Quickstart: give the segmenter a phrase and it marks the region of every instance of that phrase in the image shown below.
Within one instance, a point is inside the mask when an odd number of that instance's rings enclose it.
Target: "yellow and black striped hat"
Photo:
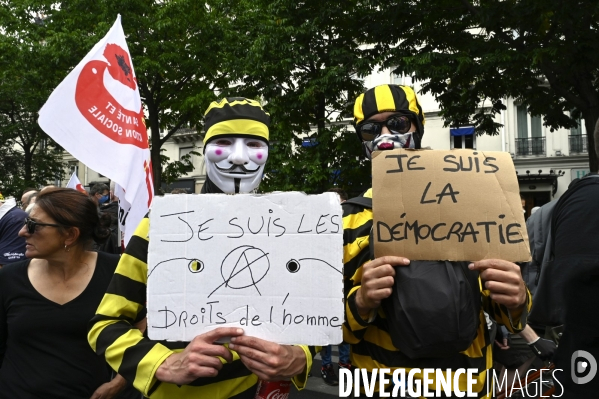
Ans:
[[[354,125],[357,128],[365,121],[376,114],[389,111],[398,111],[414,115],[417,128],[421,135],[424,133],[424,126],[425,120],[423,111],[412,88],[405,86],[390,84],[385,84],[373,88],[358,96],[354,104]]]
[[[221,100],[212,102],[204,114],[204,127],[205,131],[204,144],[206,144],[215,138],[226,136],[249,136],[258,138],[268,143],[269,135],[270,116],[257,101],[241,97],[229,97]]]

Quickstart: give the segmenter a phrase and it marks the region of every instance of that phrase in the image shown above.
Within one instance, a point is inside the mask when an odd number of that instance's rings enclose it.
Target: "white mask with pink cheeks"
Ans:
[[[258,187],[263,175],[264,166],[268,157],[268,146],[266,142],[255,138],[239,137],[220,137],[211,141],[206,145],[205,154],[207,174],[211,181],[225,193],[249,193]]]

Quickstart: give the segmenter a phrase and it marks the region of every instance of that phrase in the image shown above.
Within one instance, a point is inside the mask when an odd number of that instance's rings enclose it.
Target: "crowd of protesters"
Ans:
[[[297,389],[304,389],[315,356],[322,348],[322,377],[329,386],[339,383],[331,359],[331,347],[317,348],[301,345],[282,345],[246,335],[238,328],[219,328],[196,337],[190,342],[151,341],[145,333],[148,235],[149,217],[142,221],[126,248],[122,247],[118,224],[118,201],[108,185],[99,183],[86,194],[67,188],[24,189],[18,205],[14,197],[0,201],[0,300],[0,398],[192,398],[254,398],[258,380],[292,380]],[[575,358],[580,352],[599,360],[599,318],[595,317],[599,303],[599,212],[595,211],[599,192],[597,172],[573,182],[563,197],[535,211],[528,223],[533,261],[521,265],[497,258],[464,262],[413,261],[400,255],[375,258],[370,245],[373,216],[371,188],[353,199],[337,188],[329,190],[339,194],[343,209],[345,310],[344,341],[339,347],[339,368],[372,370],[382,368],[408,370],[414,368],[477,369],[474,388],[478,398],[492,398],[488,382],[493,369],[510,375],[544,367],[552,361],[558,370],[555,396],[566,398],[599,398],[599,377],[582,385],[576,377]],[[438,354],[431,352],[416,353],[396,340],[404,319],[393,302],[398,291],[419,288],[405,285],[417,268],[435,266],[457,273],[480,288],[472,336],[463,348]],[[257,101],[244,98],[226,98],[211,104],[204,116],[207,177],[201,193],[250,193],[258,188],[268,156],[270,116]],[[359,95],[354,104],[354,127],[367,159],[375,151],[403,148],[420,149],[426,119],[414,91],[406,86],[382,84]],[[445,334],[448,327],[417,310],[407,318],[427,320],[427,338]],[[430,296],[447,289],[446,283],[439,279]],[[537,224],[544,224],[545,235],[534,234]],[[468,384],[464,373],[453,388]],[[232,337],[228,346],[216,342],[222,337]],[[377,393],[389,387],[377,385]],[[172,192],[185,195],[184,188]]]

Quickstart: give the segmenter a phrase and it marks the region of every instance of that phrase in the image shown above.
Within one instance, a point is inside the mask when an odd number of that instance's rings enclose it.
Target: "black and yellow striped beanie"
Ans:
[[[373,88],[358,96],[354,104],[354,125],[357,129],[360,124],[376,114],[389,111],[398,111],[413,114],[415,117],[417,128],[421,135],[424,133],[424,127],[425,120],[423,111],[412,88],[405,86],[390,84],[385,84]]]
[[[270,116],[257,101],[241,97],[229,97],[221,100],[212,102],[204,114],[204,130],[205,128],[204,145],[217,137],[230,136],[249,136],[258,138],[268,143],[269,135]]]

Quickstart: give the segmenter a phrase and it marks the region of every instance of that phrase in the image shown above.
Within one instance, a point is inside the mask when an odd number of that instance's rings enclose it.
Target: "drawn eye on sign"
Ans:
[[[195,260],[190,261],[188,265],[189,271],[193,273],[198,273],[204,270],[204,265],[202,261],[198,259],[193,259]]]
[[[156,264],[148,273],[148,279],[156,269],[161,265],[165,264],[169,264],[172,262],[178,261],[183,267],[185,264],[191,273],[201,273],[204,269],[204,264],[202,260],[195,258],[191,258],[179,257],[165,260]]]
[[[321,259],[315,258],[302,258],[298,259],[291,259],[286,263],[286,267],[289,273],[295,273],[299,272],[303,264],[304,265],[309,266],[320,267],[325,265],[329,267],[338,273],[342,275],[342,271],[337,269],[329,263]]]

